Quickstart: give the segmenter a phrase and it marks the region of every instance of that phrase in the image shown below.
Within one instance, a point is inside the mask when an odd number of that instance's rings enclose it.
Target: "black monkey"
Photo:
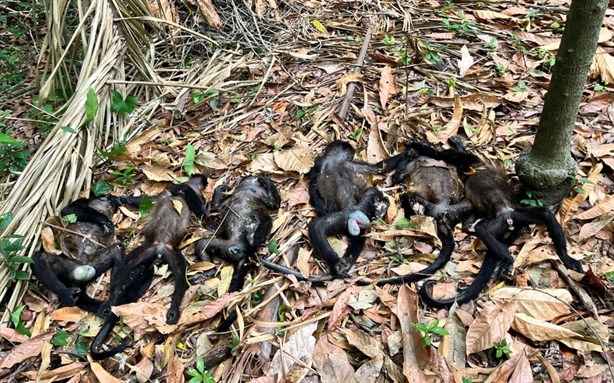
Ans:
[[[552,212],[547,207],[520,207],[515,203],[508,177],[502,169],[487,165],[483,161],[479,160],[472,163],[459,163],[460,167],[465,175],[465,197],[473,207],[473,215],[464,224],[464,230],[474,234],[484,242],[488,249],[483,267],[494,269],[498,260],[502,261],[504,269],[508,270],[512,267],[514,259],[510,254],[508,248],[516,237],[518,230],[531,224],[542,224],[546,226],[551,237],[558,256],[566,267],[583,273],[582,264],[568,255],[564,233]],[[466,153],[465,148],[458,138],[450,138],[451,152]],[[473,293],[481,291],[489,280],[483,272],[484,278],[480,278],[481,284],[472,283]],[[435,302],[428,294],[426,285],[421,291],[422,298],[430,302]],[[440,302],[443,306],[446,302]]]
[[[389,202],[382,192],[372,186],[371,176],[396,166],[402,160],[402,156],[394,157],[374,165],[368,164],[354,160],[355,150],[349,143],[342,141],[333,141],[326,148],[323,154],[316,159],[309,175],[310,179],[309,188],[310,200],[319,217],[309,222],[308,229],[314,250],[329,264],[330,274],[334,277],[348,277],[346,270],[353,265],[364,246],[365,237],[361,235],[372,219],[383,217],[388,209]],[[328,235],[348,235],[348,246],[343,257],[340,259],[327,240]]]
[[[153,278],[153,266],[156,259],[161,259],[168,264],[175,280],[175,288],[166,318],[167,324],[175,324],[179,319],[179,306],[188,286],[186,276],[187,263],[179,248],[190,224],[190,210],[200,219],[204,216],[205,210],[200,194],[207,184],[207,177],[203,175],[192,176],[185,184],[172,186],[152,199],[153,206],[147,217],[142,232],[144,239],[141,245],[132,251],[114,268],[111,278],[110,295],[100,308],[105,320],[103,326],[91,344],[91,354],[94,359],[101,359],[114,355],[129,345],[125,342],[108,351],[101,351],[101,347],[119,318],[111,311],[111,307],[136,301],[149,287]],[[138,205],[140,198],[132,197],[132,204]]]
[[[61,215],[65,220],[54,217],[51,228],[63,254],[48,253],[43,250],[37,252],[33,257],[32,271],[41,283],[57,295],[61,303],[68,306],[77,306],[86,311],[97,313],[102,302],[86,295],[86,286],[88,282],[98,277],[120,261],[123,255],[123,246],[115,237],[115,230],[110,218],[121,203],[121,197],[108,196],[97,198],[76,200],[61,210]],[[76,221],[63,227],[67,219]]]
[[[246,176],[235,189],[232,195],[224,198],[223,193],[229,189],[225,186],[216,187],[211,206],[212,210],[218,211],[222,218],[218,233],[219,238],[203,239],[197,242],[195,249],[197,256],[202,260],[210,260],[211,256],[217,256],[233,264],[234,270],[229,289],[230,292],[242,289],[247,270],[247,263],[252,256],[256,254],[258,247],[265,243],[271,231],[272,225],[271,214],[277,211],[280,206],[281,199],[278,191],[267,174]]]
[[[427,152],[436,158],[440,153],[423,150],[416,151],[410,147],[409,152],[414,154],[406,156],[397,169],[393,178],[395,184],[405,184],[406,192],[402,194],[401,200],[407,219],[415,213],[424,214],[432,217],[436,220],[438,233],[442,246],[440,253],[432,264],[418,272],[400,276],[377,280],[376,285],[381,286],[387,284],[399,284],[417,281],[427,277],[442,267],[450,260],[454,247],[453,230],[456,224],[464,219],[471,210],[471,204],[463,198],[463,185],[458,176],[456,170],[444,162],[418,154]],[[363,285],[371,283],[364,281],[358,281],[358,284]]]

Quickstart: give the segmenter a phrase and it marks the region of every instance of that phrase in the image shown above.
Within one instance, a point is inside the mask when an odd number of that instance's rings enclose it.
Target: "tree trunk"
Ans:
[[[575,182],[577,166],[570,153],[571,139],[586,78],[596,50],[600,30],[608,4],[608,0],[572,0],[560,46],[557,54],[549,89],[545,97],[544,106],[534,143],[529,153],[521,155],[516,162],[516,171],[523,185],[532,190],[548,204],[558,202],[569,193]]]

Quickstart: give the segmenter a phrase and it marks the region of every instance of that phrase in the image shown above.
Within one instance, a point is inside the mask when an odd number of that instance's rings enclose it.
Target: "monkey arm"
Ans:
[[[322,162],[322,158],[320,157],[315,160],[314,166],[311,169],[309,173],[309,185],[308,189],[310,197],[310,201],[319,217],[325,216],[329,212],[324,201],[318,190],[317,183],[321,173]]]
[[[79,199],[64,207],[61,211],[61,215],[62,217],[73,214],[76,216],[78,222],[88,222],[101,225],[104,229],[104,236],[113,236],[115,233],[115,229],[113,224],[109,218],[103,214],[95,210],[89,206],[90,201],[86,199]]]
[[[574,259],[569,256],[567,251],[566,240],[563,230],[553,213],[547,207],[528,207],[518,209],[511,213],[514,224],[522,226],[527,226],[530,224],[542,224],[546,226],[551,237],[558,256],[566,267],[580,273],[584,273],[581,262]]]

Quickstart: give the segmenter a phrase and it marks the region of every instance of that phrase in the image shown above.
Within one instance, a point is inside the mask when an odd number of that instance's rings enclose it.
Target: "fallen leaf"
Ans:
[[[170,172],[167,168],[157,165],[147,165],[143,164],[145,165],[141,165],[140,169],[147,178],[152,181],[159,182],[165,181],[172,182],[175,178],[172,172]]]
[[[247,166],[247,170],[252,173],[270,173],[279,172],[279,169],[276,163],[275,158],[273,153],[264,153],[256,156]]]
[[[223,23],[214,6],[213,5],[211,0],[197,0],[199,9],[202,14],[209,25],[216,28],[220,28],[223,24]]]
[[[466,364],[466,331],[465,326],[456,312],[458,307],[455,303],[451,308],[444,328],[448,331],[449,335],[443,337],[441,342],[440,351],[449,366],[458,369],[464,368]]]
[[[319,20],[315,19],[312,22],[313,26],[321,33],[327,35],[329,35],[329,33],[326,28]]]
[[[310,198],[307,187],[307,183],[299,183],[296,187],[288,191],[284,199],[287,203],[289,207],[293,207],[299,205],[308,205],[310,202]]]
[[[351,82],[363,82],[364,78],[364,76],[359,72],[352,72],[343,76],[338,80],[337,79],[336,83],[339,89],[339,94],[337,94],[341,97],[344,96],[347,90],[347,84]]]
[[[465,76],[466,75],[468,71],[474,63],[474,59],[473,58],[470,54],[468,49],[466,45],[463,45],[461,49],[461,59],[457,61],[459,69],[459,75],[461,78]]]
[[[384,361],[383,355],[379,355],[374,358],[362,364],[354,374],[354,382],[359,383],[369,383],[376,382],[378,377],[380,376]]]
[[[30,339],[28,336],[20,334],[14,329],[2,326],[0,326],[0,337],[1,337],[14,344],[21,343],[28,341]]]
[[[608,83],[614,83],[614,57],[610,56],[602,47],[598,46],[595,55],[595,63],[602,81]]]
[[[177,212],[180,216],[181,215],[184,208],[184,204],[179,200],[175,199],[173,199],[171,200],[174,208]]]
[[[514,314],[516,310],[516,303],[512,301],[506,303],[489,305],[482,309],[477,317],[467,331],[467,354],[470,354],[491,348],[494,342],[498,342],[504,339],[514,319]]]
[[[167,383],[185,383],[184,372],[184,365],[181,359],[178,356],[174,355],[170,359],[168,365],[167,372],[168,370],[167,377]]]
[[[10,349],[0,361],[0,369],[6,368],[10,369],[15,365],[22,362],[26,359],[39,356],[45,343],[51,340],[53,333],[47,333],[28,340]]]
[[[318,322],[314,321],[301,327],[287,338],[287,340],[274,356],[271,362],[270,368],[267,375],[274,375],[289,371],[297,364],[311,366],[313,361],[316,344],[316,339],[313,335],[318,326]]]
[[[381,340],[374,336],[361,331],[357,329],[343,329],[342,331],[348,341],[349,344],[357,348],[361,352],[365,355],[374,358],[379,356],[383,356],[382,344]]]
[[[428,367],[428,358],[427,351],[422,342],[422,336],[419,331],[415,330],[411,327],[411,323],[419,323],[418,310],[417,294],[408,288],[407,285],[403,285],[399,290],[397,305],[397,309],[395,313],[399,320],[403,342],[403,373],[409,383],[419,383],[434,382],[438,380],[434,379],[428,379],[424,371]]]
[[[279,168],[285,171],[294,171],[303,174],[308,174],[314,163],[314,155],[310,149],[301,147],[294,147],[288,150],[276,151],[274,153],[274,161]]]
[[[50,315],[51,320],[65,322],[77,322],[84,318],[87,314],[80,309],[81,308],[74,306],[76,307],[63,307],[53,311]]]
[[[570,306],[573,301],[571,293],[566,289],[524,289],[513,287],[502,287],[489,294],[493,301],[502,303],[513,299],[516,303],[516,311],[541,320],[548,321],[564,315],[570,313]]]
[[[395,83],[394,77],[392,73],[392,68],[387,64],[381,71],[381,75],[379,83],[379,93],[380,103],[383,110],[386,110],[386,106],[388,101],[390,97],[394,96],[398,91],[396,88]]]
[[[313,362],[313,367],[319,375],[321,383],[327,383],[350,382],[353,380],[354,370],[348,360],[346,353],[340,348],[330,343],[328,339],[328,335],[324,333],[320,335],[319,339],[314,349]]]
[[[513,326],[514,330],[534,341],[538,341],[559,340],[574,337],[579,337],[579,334],[560,326],[535,318],[534,318],[522,313],[517,313],[513,315]]]
[[[108,372],[100,364],[96,362],[90,361],[90,368],[100,383],[121,383],[124,381],[116,378]]]

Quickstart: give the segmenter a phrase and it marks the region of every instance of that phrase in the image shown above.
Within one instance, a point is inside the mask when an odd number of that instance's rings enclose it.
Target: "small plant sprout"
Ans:
[[[197,356],[196,369],[191,369],[186,373],[192,377],[187,383],[215,383],[215,381],[211,374],[207,370],[202,356]]]
[[[531,190],[526,190],[525,193],[526,194],[528,198],[522,199],[519,203],[524,206],[528,206],[537,207],[544,206],[544,203],[542,199],[538,198],[535,196],[535,192]]]
[[[439,320],[435,320],[428,324],[423,322],[417,323],[411,323],[411,327],[421,333],[423,337],[423,342],[425,346],[430,346],[433,342],[433,338],[435,335],[444,336],[449,334],[445,328],[439,326]]]
[[[495,355],[497,359],[499,359],[503,357],[504,354],[507,358],[512,352],[507,343],[506,339],[502,339],[501,341],[493,343],[493,348],[496,350]]]
[[[584,185],[587,184],[591,185],[595,184],[589,179],[585,178],[581,178],[577,180],[577,186],[575,187],[575,191],[578,193],[585,193]]]
[[[129,185],[133,183],[134,182],[134,178],[135,176],[134,171],[137,167],[132,166],[120,171],[119,170],[110,172],[113,175],[117,177],[112,181],[118,184],[125,185]]]
[[[111,110],[121,116],[129,114],[138,106],[138,97],[134,96],[128,96],[124,99],[119,91],[111,90],[112,101],[111,106]]]

